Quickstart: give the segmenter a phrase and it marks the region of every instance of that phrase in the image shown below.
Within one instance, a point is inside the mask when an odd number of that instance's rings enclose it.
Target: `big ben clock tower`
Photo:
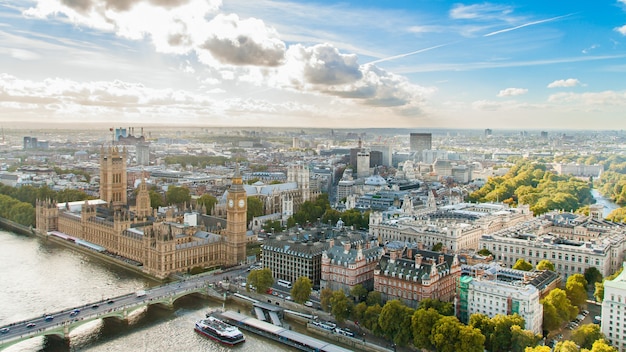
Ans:
[[[236,265],[245,261],[246,249],[247,213],[247,196],[239,169],[239,165],[237,164],[227,196],[227,217],[226,240],[227,254],[226,263],[229,265]]]

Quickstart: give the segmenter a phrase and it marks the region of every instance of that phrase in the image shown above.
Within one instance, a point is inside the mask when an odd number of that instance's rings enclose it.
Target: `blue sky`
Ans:
[[[30,122],[109,123],[116,125],[180,124],[214,126],[372,127],[514,129],[622,129],[626,104],[626,1],[516,1],[506,2],[392,1],[158,0],[0,0],[0,122]]]

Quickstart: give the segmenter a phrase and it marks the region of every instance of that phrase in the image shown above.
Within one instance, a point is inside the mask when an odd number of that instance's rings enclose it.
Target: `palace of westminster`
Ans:
[[[143,271],[158,278],[164,278],[173,273],[184,272],[196,267],[234,266],[245,261],[246,256],[247,208],[247,195],[237,166],[227,196],[226,220],[216,218],[212,226],[197,226],[197,217],[183,220],[170,210],[163,216],[157,216],[157,212],[151,208],[147,185],[143,179],[139,186],[134,207],[128,206],[127,193],[126,150],[115,147],[103,148],[100,158],[100,200],[79,202],[82,204],[57,204],[49,200],[40,200],[36,207],[36,230],[44,233],[55,232],[100,246],[113,255],[129,259],[142,265]],[[200,230],[210,228],[211,232]]]

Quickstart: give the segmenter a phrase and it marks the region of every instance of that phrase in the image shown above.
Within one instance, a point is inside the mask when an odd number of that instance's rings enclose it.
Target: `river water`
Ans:
[[[0,288],[0,326],[87,303],[135,291],[140,288],[158,285],[157,283],[97,259],[44,240],[0,230],[1,283]],[[286,346],[244,331],[246,343],[233,348],[226,348],[194,332],[194,322],[203,317],[209,309],[220,307],[220,303],[196,297],[188,296],[177,300],[173,310],[151,306],[132,315],[127,324],[112,319],[94,321],[71,332],[69,346],[54,340],[37,337],[8,348],[4,351],[130,351],[295,351]],[[245,313],[247,308],[240,306],[226,306]]]
[[[596,204],[599,204],[604,205],[603,213],[603,217],[606,218],[612,210],[619,208],[619,205],[616,204],[609,199],[606,198],[602,196],[598,190],[592,188],[591,192],[593,197],[596,200]]]

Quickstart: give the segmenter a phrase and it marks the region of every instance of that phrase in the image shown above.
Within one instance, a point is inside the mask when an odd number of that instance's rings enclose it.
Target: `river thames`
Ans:
[[[0,257],[2,261],[2,284],[0,288],[0,326],[87,303],[135,291],[140,288],[157,285],[158,283],[99,260],[39,238],[20,235],[0,229]],[[69,346],[41,337],[35,338],[7,348],[6,352],[25,351],[230,351],[296,351],[283,345],[244,331],[246,343],[233,348],[226,348],[193,332],[194,322],[203,317],[209,309],[220,307],[220,303],[188,295],[178,300],[172,310],[151,306],[132,315],[127,325],[113,319],[99,320],[85,325],[71,332]],[[244,312],[244,306],[226,306]]]

